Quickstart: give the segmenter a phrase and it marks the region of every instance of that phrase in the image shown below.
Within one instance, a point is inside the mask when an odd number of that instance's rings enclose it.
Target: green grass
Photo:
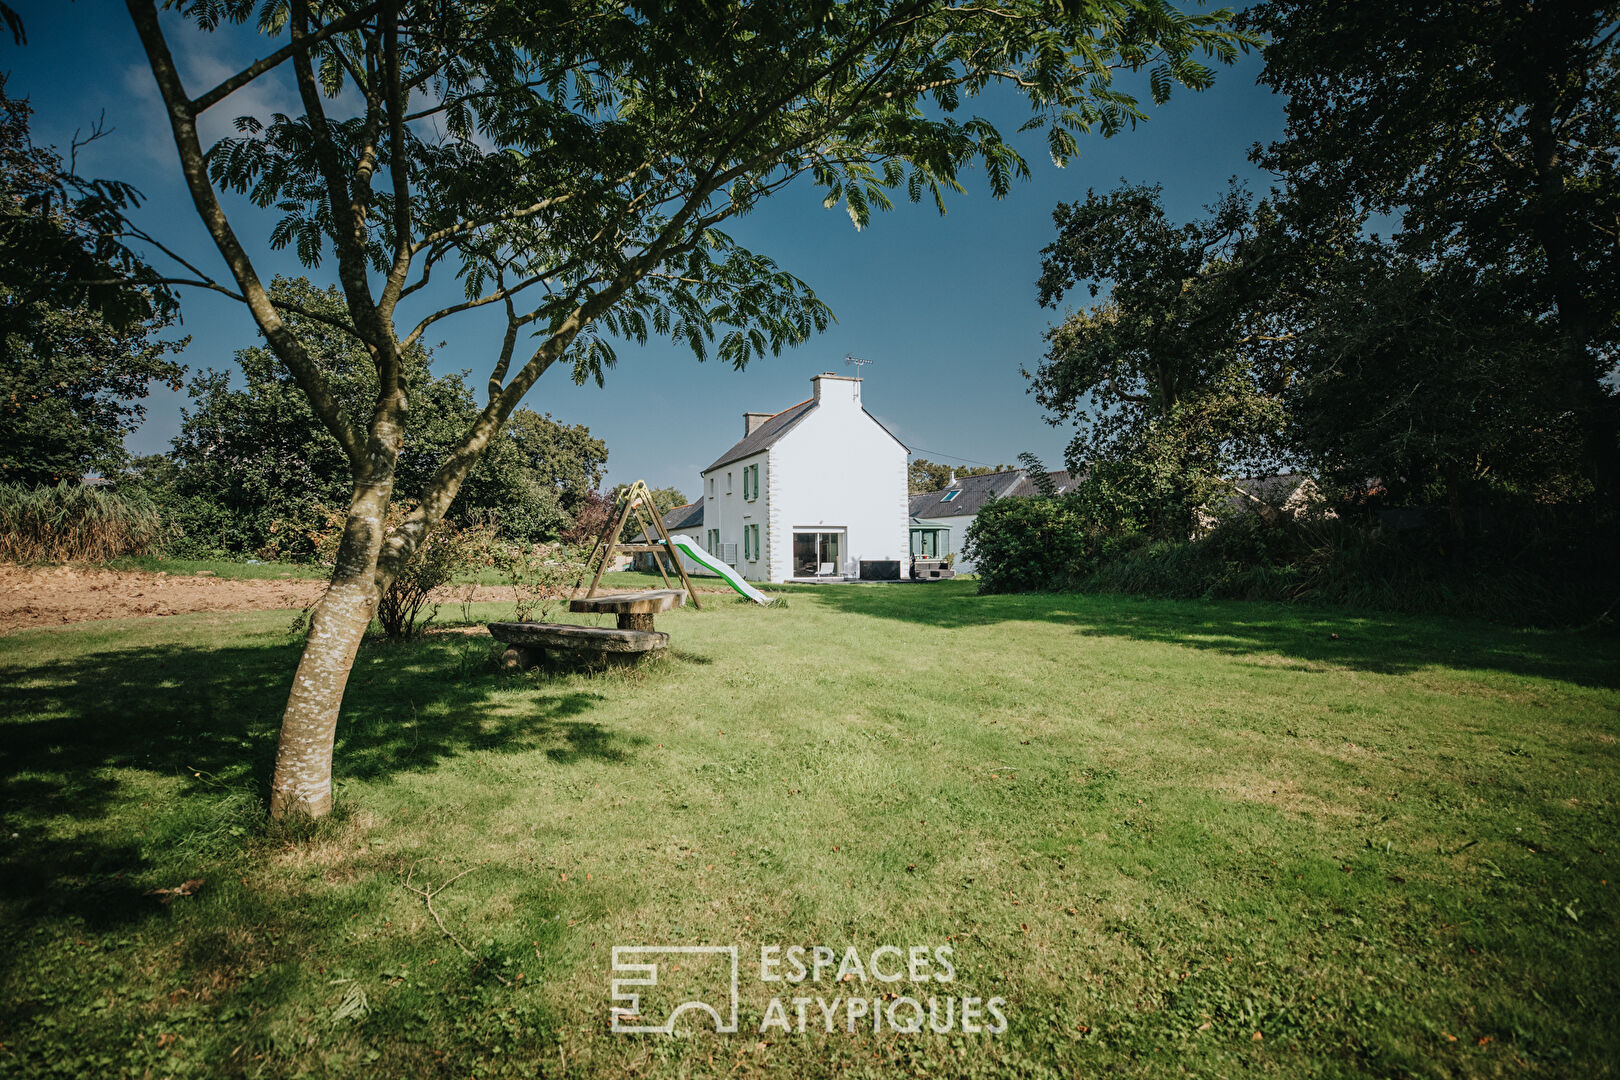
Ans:
[[[330,576],[330,569],[314,564],[287,562],[251,562],[235,559],[186,559],[147,555],[149,556],[124,556],[99,565],[111,570],[124,571],[165,572],[174,576],[189,576],[205,571],[224,579],[272,579],[286,577],[323,580]]]
[[[958,584],[786,588],[788,607],[765,609],[723,598],[658,619],[673,637],[672,655],[633,672],[498,674],[485,637],[440,632],[412,645],[366,644],[356,666],[338,736],[339,814],[310,830],[267,828],[260,818],[277,723],[296,655],[285,612],[88,624],[16,634],[0,643],[4,820],[0,856],[0,1072],[16,1076],[1276,1076],[1613,1076],[1620,1053],[1615,974],[1620,652],[1610,638],[1428,619],[1348,616],[1276,606],[1085,596],[980,597]],[[770,995],[908,992],[908,984],[764,985],[756,977],[761,944],[953,946],[958,993],[1007,998],[1004,1035],[828,1033],[757,1033]],[[742,946],[741,1033],[617,1037],[606,1030],[612,945],[705,943]],[[163,905],[147,891],[203,877],[201,893]],[[451,940],[413,887],[467,871],[432,902]]]
[[[184,559],[156,556],[123,556],[94,566],[120,571],[164,572],[176,576],[190,576],[205,571],[224,579],[271,579],[287,577],[322,580],[329,577],[330,569],[316,564],[284,562],[249,562],[231,559]],[[601,585],[614,589],[644,589],[664,587],[663,579],[655,572],[622,571],[604,574]],[[482,568],[469,573],[458,575],[455,580],[458,584],[472,583],[497,586],[508,584],[508,579],[494,568]],[[729,589],[718,577],[693,575],[693,583],[699,592]]]

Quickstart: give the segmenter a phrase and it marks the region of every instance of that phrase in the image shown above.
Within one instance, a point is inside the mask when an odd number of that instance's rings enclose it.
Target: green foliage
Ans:
[[[1527,498],[1545,505],[1573,503],[1591,495],[1582,457],[1582,434],[1559,389],[1560,350],[1544,325],[1520,312],[1510,289],[1496,277],[1451,261],[1425,267],[1382,244],[1363,242],[1350,249],[1324,274],[1293,359],[1295,374],[1281,397],[1289,417],[1284,443],[1346,509],[1376,486],[1383,506],[1450,505],[1460,515],[1464,507],[1505,506]]]
[[[138,235],[125,216],[140,206],[140,192],[124,181],[79,177],[53,148],[35,146],[29,138],[30,105],[6,94],[7,73],[0,71],[0,252],[0,288],[7,324],[41,303],[45,310],[73,310],[87,320],[105,325],[113,334],[141,336],[140,325],[152,321],[166,326],[177,314],[176,298],[156,274],[124,241]],[[75,135],[70,156],[108,132],[98,123],[84,140]],[[7,7],[0,15],[20,35],[20,25]]]
[[[115,490],[66,480],[54,486],[32,486],[0,482],[0,560],[23,563],[85,561],[101,562],[122,556],[147,554],[160,549],[169,531],[155,502],[143,492]]]
[[[178,387],[184,368],[168,357],[185,344],[156,337],[173,322],[173,303],[156,303],[153,290],[92,285],[87,281],[143,271],[105,231],[122,210],[117,184],[98,193],[74,188],[85,183],[63,175],[63,162],[54,151],[33,146],[28,137],[29,104],[5,96],[5,74],[0,73],[0,264],[0,481],[32,485],[79,479],[88,473],[115,474],[127,459],[122,436],[136,428],[146,415],[142,402],[154,381]]]
[[[1620,596],[1620,577],[1599,551],[1527,551],[1522,543],[1482,545],[1453,558],[1438,557],[1451,532],[1444,521],[1411,533],[1395,533],[1346,522],[1320,522],[1304,530],[1263,525],[1257,515],[1243,515],[1220,525],[1207,537],[1185,542],[1153,541],[1124,549],[1075,583],[1084,590],[1191,599],[1238,599],[1333,605],[1350,610],[1475,616],[1514,625],[1568,626],[1589,624],[1603,616]]]
[[[268,558],[309,558],[313,553],[309,535],[323,525],[327,508],[347,506],[353,483],[349,462],[290,374],[268,349],[259,345],[236,353],[244,382],[238,389],[227,372],[205,371],[192,382],[193,407],[185,413],[169,462],[143,461],[142,481],[154,490],[181,529],[186,553],[233,552]],[[519,409],[465,483],[454,518],[463,524],[494,516],[507,539],[529,542],[553,538],[570,523],[565,505],[580,506],[600,479],[608,455],[605,445],[581,425],[565,425],[528,409]],[[397,486],[406,495],[426,489],[442,460],[478,412],[461,374],[433,376],[429,352],[416,347],[405,354],[412,401],[396,466]],[[359,423],[374,406],[374,368],[368,353],[349,337],[316,318],[289,313],[287,322],[299,333],[344,410]],[[276,279],[271,292],[282,302],[327,319],[341,319],[345,310],[338,290],[319,290],[302,279]]]
[[[437,614],[440,604],[433,602],[432,593],[487,562],[495,542],[495,530],[488,525],[462,528],[447,520],[440,520],[379,598],[377,617],[389,639],[397,641],[416,637]],[[417,622],[425,606],[429,609],[426,618]]]
[[[1283,96],[1288,118],[1285,138],[1256,153],[1259,164],[1285,177],[1302,226],[1317,233],[1354,233],[1370,214],[1396,215],[1395,250],[1428,268],[1455,261],[1493,280],[1499,321],[1536,325],[1554,366],[1539,358],[1508,378],[1508,385],[1555,397],[1573,420],[1585,471],[1613,507],[1620,498],[1620,396],[1612,392],[1620,341],[1620,261],[1614,257],[1614,224],[1620,199],[1620,40],[1614,32],[1617,11],[1612,3],[1529,4],[1500,0],[1455,5],[1372,2],[1327,6],[1308,0],[1269,0],[1245,13],[1246,25],[1270,37],[1262,80]]]
[[[494,554],[494,566],[513,589],[514,598],[513,621],[549,621],[549,615],[556,605],[567,597],[587,569],[587,551],[570,544],[547,545],[499,545]]]
[[[1159,188],[1124,186],[1103,197],[1091,192],[1082,203],[1060,205],[1054,213],[1059,237],[1044,249],[1039,300],[1052,307],[1079,284],[1094,298],[1106,290],[1109,299],[1070,316],[1047,332],[1048,350],[1036,372],[1023,372],[1052,422],[1073,421],[1078,428],[1065,456],[1072,472],[1110,465],[1114,495],[1127,495],[1151,536],[1174,539],[1189,536],[1197,510],[1223,489],[1225,479],[1271,457],[1282,423],[1272,375],[1256,350],[1282,264],[1276,214],[1235,184],[1203,219],[1178,225],[1165,218]]]
[[[1041,591],[1060,591],[1068,588],[1089,563],[1090,552],[1085,525],[1071,498],[1013,497],[991,500],[983,506],[966,532],[963,553],[975,563],[982,593]]]

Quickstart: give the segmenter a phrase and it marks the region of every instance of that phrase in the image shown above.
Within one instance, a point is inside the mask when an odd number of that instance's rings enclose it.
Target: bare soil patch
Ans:
[[[190,613],[304,609],[320,597],[326,582],[306,579],[227,579],[209,575],[181,575],[63,566],[24,567],[0,563],[0,635],[20,629],[98,620],[166,616]],[[511,587],[452,585],[436,591],[433,599],[448,606],[470,598],[474,602],[510,602],[514,596]],[[622,591],[605,586],[599,591]],[[694,583],[699,592],[711,591]]]

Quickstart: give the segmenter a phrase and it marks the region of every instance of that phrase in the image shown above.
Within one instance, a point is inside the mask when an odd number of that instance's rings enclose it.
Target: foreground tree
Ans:
[[[1378,213],[1399,215],[1396,249],[1428,266],[1461,259],[1506,285],[1498,295],[1522,319],[1546,323],[1562,360],[1555,370],[1527,368],[1520,377],[1545,379],[1579,427],[1588,476],[1612,506],[1620,492],[1620,397],[1612,388],[1620,347],[1620,58],[1620,3],[1526,0],[1366,0],[1353,4],[1323,4],[1314,0],[1268,0],[1245,13],[1250,26],[1270,36],[1262,80],[1287,97],[1287,137],[1255,154],[1260,164],[1285,176],[1306,220]]]
[[[126,0],[170,120],[187,187],[231,276],[218,282],[193,266],[186,280],[239,299],[343,449],[354,478],[346,528],[331,583],[316,609],[284,717],[271,794],[271,812],[328,812],[334,727],[349,671],[378,596],[442,515],[522,397],[553,364],[566,363],[576,379],[600,378],[615,358],[609,339],[668,335],[736,366],[804,339],[827,323],[827,311],[802,282],[734,242],[718,227],[803,176],[861,227],[894,189],[940,202],[968,164],[980,164],[998,196],[1028,167],[988,121],[954,119],[961,102],[996,84],[1021,93],[1059,163],[1074,153],[1077,132],[1122,130],[1146,114],[1109,82],[1115,68],[1148,69],[1156,100],[1177,84],[1201,89],[1213,78],[1198,56],[1231,61],[1242,41],[1228,29],[1229,13],[1183,14],[1156,0],[1013,0],[964,6],[912,0],[757,5],[520,0],[180,0],[173,5],[201,32],[247,18],[286,42],[216,87],[200,92],[183,84],[153,0]],[[505,314],[506,334],[489,372],[487,403],[420,492],[399,527],[385,531],[411,393],[402,357],[443,318],[484,306]],[[271,294],[219,196],[224,187],[282,214],[268,241],[292,246],[308,265],[333,256],[348,312],[338,327],[364,345],[376,373],[375,403],[364,424],[351,421]],[[303,112],[270,121],[238,120],[241,136],[204,149],[196,120],[246,84],[289,68]],[[427,297],[433,272],[459,276],[464,298],[409,319],[402,304]]]

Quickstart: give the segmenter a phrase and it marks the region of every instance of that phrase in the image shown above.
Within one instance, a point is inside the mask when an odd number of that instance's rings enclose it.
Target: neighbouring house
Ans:
[[[974,563],[961,553],[966,532],[983,506],[993,498],[1034,495],[1039,492],[1026,469],[1016,469],[1002,472],[955,477],[941,490],[909,495],[910,555],[915,558],[944,559],[954,556],[953,566],[960,573],[974,572]],[[1066,491],[1077,481],[1066,470],[1048,472],[1058,495]]]
[[[672,508],[662,515],[664,529],[672,537],[683,536],[699,546],[703,546],[703,500]],[[659,570],[656,561],[663,556],[653,553],[637,553],[633,559],[633,569],[655,573]],[[680,560],[689,575],[698,574],[713,575],[710,571],[685,555],[681,555]],[[636,538],[637,543],[652,543],[660,541],[662,537],[644,534]],[[665,562],[666,571],[674,569]]]
[[[702,546],[753,581],[893,580],[909,574],[907,511],[907,448],[862,406],[862,379],[824,372],[812,378],[812,397],[779,412],[744,412],[743,436],[703,471],[700,507],[680,520],[690,530],[695,514]]]
[[[1258,514],[1268,525],[1311,514],[1333,517],[1332,511],[1324,509],[1325,499],[1316,482],[1305,474],[1284,473],[1269,476],[1237,478],[1231,481],[1232,493],[1209,508],[1199,510],[1197,515],[1199,532],[1206,532],[1217,523],[1218,515],[1230,517],[1250,513]]]

